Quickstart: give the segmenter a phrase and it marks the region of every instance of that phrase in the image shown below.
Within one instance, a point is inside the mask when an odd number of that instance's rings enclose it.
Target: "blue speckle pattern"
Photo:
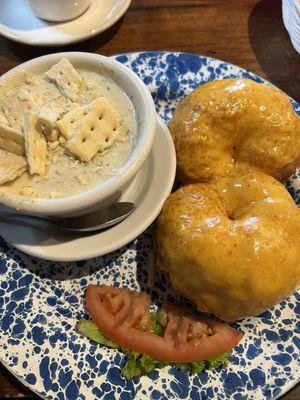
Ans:
[[[0,238],[0,359],[21,381],[45,399],[60,400],[85,400],[100,399],[141,400],[145,399],[158,400],[182,399],[191,400],[203,399],[208,400],[261,400],[277,398],[299,380],[300,358],[300,294],[296,293],[270,310],[256,317],[245,319],[233,324],[244,332],[244,339],[233,351],[230,364],[227,369],[208,371],[193,376],[169,367],[151,373],[149,377],[127,381],[120,375],[120,368],[124,362],[123,355],[116,350],[109,350],[94,344],[76,332],[76,323],[79,318],[87,317],[84,304],[84,292],[89,283],[104,283],[134,289],[146,290],[158,305],[165,299],[175,297],[164,276],[158,272],[154,291],[147,288],[149,259],[151,261],[153,226],[141,236],[120,250],[106,256],[87,261],[67,263],[49,262],[30,257],[16,250]],[[211,80],[233,77],[246,77],[259,81],[263,79],[233,65],[209,58],[185,53],[149,52],[115,56],[117,60],[128,66],[144,80],[153,96],[158,112],[167,123],[177,103],[195,87]],[[300,203],[299,174],[293,177],[286,185],[296,201]],[[299,113],[300,107],[294,102],[295,109]],[[179,297],[176,301],[185,301]]]

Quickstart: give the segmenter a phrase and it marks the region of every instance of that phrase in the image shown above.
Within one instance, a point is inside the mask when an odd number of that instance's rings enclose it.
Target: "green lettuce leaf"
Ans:
[[[95,324],[91,321],[83,319],[80,319],[80,320],[77,325],[77,328],[78,332],[98,343],[111,348],[117,349],[121,348],[119,346],[109,339],[104,336]]]
[[[209,357],[208,359],[195,362],[185,363],[169,363],[153,359],[150,356],[141,354],[133,351],[127,351],[103,335],[96,325],[91,321],[81,319],[78,323],[77,328],[78,332],[98,343],[108,347],[121,350],[126,353],[127,358],[122,370],[122,374],[126,379],[130,380],[136,377],[148,374],[155,369],[160,369],[167,365],[170,365],[183,371],[187,371],[192,374],[196,374],[206,369],[218,368],[227,365],[230,352],[223,353],[219,355]],[[150,313],[155,315],[151,317],[153,333],[163,336],[164,328],[159,323],[159,313]]]
[[[227,366],[229,362],[229,358],[231,354],[231,352],[227,352],[217,355],[208,357],[208,358],[209,359],[205,360],[207,370],[208,369],[213,369],[211,368],[218,369],[216,368]]]
[[[126,379],[130,380],[134,378],[142,375],[142,371],[138,360],[140,358],[140,354],[135,352],[130,352],[128,355],[126,362],[122,369],[122,374]]]
[[[122,369],[122,374],[126,379],[130,380],[137,377],[148,374],[155,369],[160,369],[167,365],[170,365],[182,371],[186,371],[192,374],[196,374],[205,370],[206,369],[219,368],[219,367],[227,365],[230,353],[223,353],[217,356],[213,356],[208,359],[195,362],[185,363],[168,363],[154,359],[149,356],[140,354],[135,352],[129,352],[127,360],[125,364]]]
[[[186,363],[179,363],[173,364],[174,367],[179,369],[183,371],[187,371],[191,373],[192,374],[196,374],[203,371],[206,367],[206,364],[204,360],[201,360],[201,361]]]
[[[134,352],[129,352],[126,362],[122,369],[122,374],[126,379],[130,380],[137,377],[148,374],[154,370],[154,369],[158,369],[163,367],[168,364],[161,361],[155,360],[149,356]]]
[[[150,318],[152,327],[152,331],[155,335],[159,336],[163,336],[164,334],[165,329],[164,328],[160,323],[160,313],[158,312],[151,312],[150,314]]]

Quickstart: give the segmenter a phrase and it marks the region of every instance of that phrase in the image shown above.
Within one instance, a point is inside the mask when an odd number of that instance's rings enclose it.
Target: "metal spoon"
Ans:
[[[81,216],[71,217],[43,217],[34,215],[17,213],[8,211],[8,212],[0,211],[0,217],[2,217],[10,219],[32,221],[39,221],[63,230],[85,232],[102,230],[118,223],[125,219],[135,208],[135,204],[128,202],[119,202],[107,207]]]

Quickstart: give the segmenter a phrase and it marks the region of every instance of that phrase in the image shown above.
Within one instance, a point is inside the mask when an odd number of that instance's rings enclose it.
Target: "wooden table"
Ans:
[[[20,63],[35,57],[57,51],[85,51],[110,55],[123,52],[149,50],[174,50],[191,52],[211,56],[233,63],[250,70],[268,79],[299,102],[300,98],[300,57],[293,48],[282,22],[280,0],[137,0],[133,0],[129,9],[125,16],[111,28],[102,34],[85,42],[63,48],[48,48],[32,47],[18,44],[0,37],[0,75]],[[4,369],[0,367],[0,399],[24,396],[27,400],[37,398],[20,384]],[[298,386],[282,398],[286,400],[300,400],[300,386]]]

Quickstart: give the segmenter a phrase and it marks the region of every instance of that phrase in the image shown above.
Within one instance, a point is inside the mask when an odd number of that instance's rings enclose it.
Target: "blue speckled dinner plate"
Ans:
[[[194,376],[168,367],[141,378],[127,381],[119,374],[123,361],[123,356],[120,352],[100,347],[75,332],[75,325],[79,318],[85,316],[84,295],[87,284],[100,282],[135,289],[145,290],[147,286],[147,264],[152,252],[152,227],[144,234],[122,249],[104,257],[82,262],[62,263],[42,261],[28,256],[12,248],[4,240],[0,242],[0,359],[21,381],[45,399],[74,400],[111,399],[124,400],[168,400],[172,399],[207,400],[256,400],[275,399],[298,382],[300,370],[299,356],[300,340],[300,294],[296,293],[270,310],[259,316],[241,321],[235,325],[244,332],[244,340],[233,350],[228,369],[206,371]],[[211,80],[233,77],[246,77],[258,81],[262,79],[238,67],[207,57],[182,53],[148,52],[119,55],[114,57],[136,72],[146,83],[154,98],[158,112],[165,121],[169,120],[178,101],[197,86]],[[172,293],[164,277],[158,274],[155,289],[151,291],[153,300],[158,303]],[[299,202],[299,179],[299,175],[290,180],[289,190]],[[294,102],[295,109],[299,112],[300,107]]]

